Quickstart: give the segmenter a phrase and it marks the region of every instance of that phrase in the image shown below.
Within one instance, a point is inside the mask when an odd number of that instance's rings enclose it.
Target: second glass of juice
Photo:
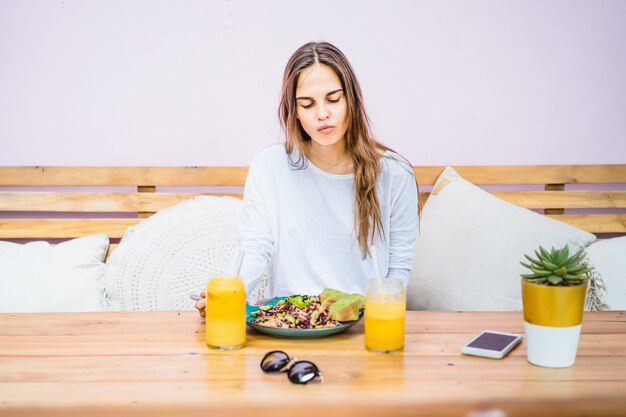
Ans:
[[[243,347],[246,341],[246,305],[245,288],[241,277],[218,276],[210,279],[207,285],[206,298],[206,343],[209,348],[221,350],[231,350]]]
[[[368,350],[379,353],[392,353],[400,351],[404,348],[405,328],[406,293],[403,281],[396,278],[377,278],[369,280],[366,296],[365,315],[365,346]]]

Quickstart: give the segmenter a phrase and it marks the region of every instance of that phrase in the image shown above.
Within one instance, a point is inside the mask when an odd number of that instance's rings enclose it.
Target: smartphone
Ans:
[[[507,355],[516,345],[520,343],[522,336],[517,334],[506,333],[488,330],[481,333],[461,348],[462,354],[485,357],[489,358],[500,359]]]

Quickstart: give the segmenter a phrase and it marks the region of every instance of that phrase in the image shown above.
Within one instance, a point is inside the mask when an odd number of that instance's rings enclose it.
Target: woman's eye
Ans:
[[[313,105],[313,103],[312,103],[305,105],[301,105],[304,109],[308,109],[312,107]]]
[[[339,102],[340,98],[332,99],[329,98],[328,101],[331,103],[335,103]]]

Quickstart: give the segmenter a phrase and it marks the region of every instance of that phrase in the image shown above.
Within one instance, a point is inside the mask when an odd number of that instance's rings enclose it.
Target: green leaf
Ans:
[[[532,272],[541,277],[546,277],[552,274],[552,273],[553,272],[542,269],[534,268],[530,268]]]
[[[563,265],[567,259],[566,251],[568,250],[567,245],[562,248],[561,249],[556,251],[556,253],[554,261],[555,265],[559,268],[563,266]]]
[[[584,259],[585,255],[584,250],[581,249],[581,250],[567,260],[566,265],[569,270],[577,265]]]
[[[588,266],[583,264],[576,268],[568,269],[568,273],[571,274],[578,274],[585,270],[589,270]]]
[[[529,261],[537,266],[542,267],[544,267],[543,266],[540,261],[529,256],[525,254],[524,255]]]
[[[543,260],[542,257],[546,260],[548,260],[551,258],[550,255],[547,250],[541,246],[540,245],[539,250],[541,254],[543,256],[539,258]]]
[[[562,276],[565,280],[579,279],[582,275],[583,274],[571,274],[567,273]]]
[[[567,272],[567,268],[563,266],[553,271],[555,275],[560,276],[562,276],[566,274]]]
[[[550,275],[547,279],[551,284],[556,285],[560,283],[563,279],[561,277],[554,275]]]
[[[555,252],[553,257],[550,261],[559,268],[561,266],[560,262],[561,262],[561,250],[555,250]]]
[[[559,268],[560,267],[551,262],[547,261],[542,261],[542,262],[546,269],[554,270]]]

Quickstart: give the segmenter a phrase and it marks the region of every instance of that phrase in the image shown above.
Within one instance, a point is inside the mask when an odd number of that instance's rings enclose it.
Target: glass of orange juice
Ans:
[[[385,353],[392,353],[400,351],[404,348],[405,328],[406,293],[403,281],[396,278],[376,278],[369,280],[366,294],[365,317],[365,347],[372,352]]]
[[[206,295],[206,343],[209,348],[221,350],[231,350],[243,347],[246,341],[246,300],[244,283],[241,277],[227,276],[215,276],[208,281]]]

